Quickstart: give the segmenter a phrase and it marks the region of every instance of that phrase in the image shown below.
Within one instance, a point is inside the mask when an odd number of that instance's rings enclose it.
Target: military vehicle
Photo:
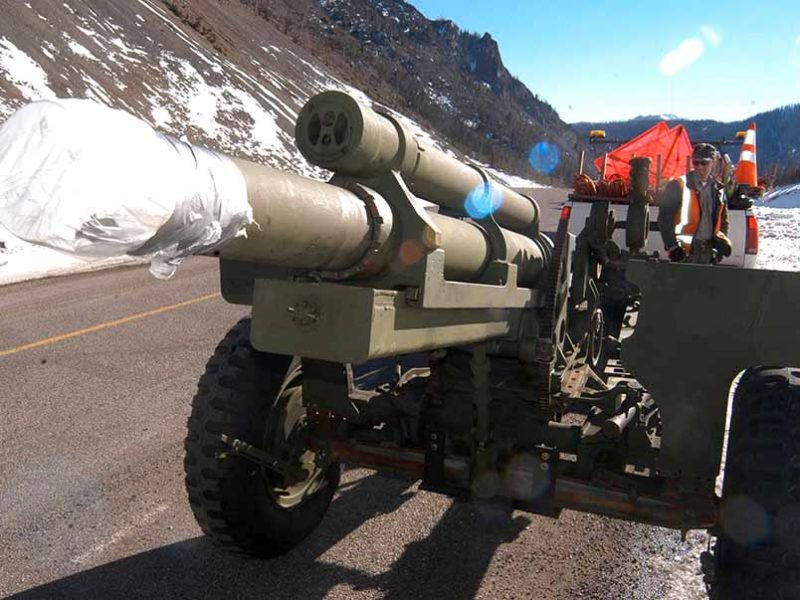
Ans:
[[[236,324],[219,344],[200,380],[188,425],[185,464],[189,502],[200,526],[218,545],[243,555],[270,559],[295,547],[318,525],[333,498],[344,462],[421,479],[421,489],[555,517],[565,508],[682,530],[709,529],[717,540],[703,562],[713,596],[771,598],[800,590],[800,369],[783,366],[800,364],[799,325],[800,276],[791,273],[665,262],[644,253],[648,232],[647,159],[634,159],[624,247],[613,241],[614,221],[607,202],[595,202],[580,234],[568,234],[568,206],[552,236],[541,232],[536,200],[497,184],[484,171],[425,144],[391,113],[374,109],[341,92],[325,92],[307,101],[296,122],[296,143],[309,162],[334,172],[327,184],[237,159],[258,224],[219,252],[222,294],[228,302],[252,307],[252,316]],[[715,492],[731,412],[721,495]]]

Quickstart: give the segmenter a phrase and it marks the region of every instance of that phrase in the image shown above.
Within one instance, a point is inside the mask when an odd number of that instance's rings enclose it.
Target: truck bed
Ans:
[[[628,201],[623,198],[608,198],[597,196],[579,196],[575,194],[570,194],[568,202],[572,207],[569,223],[569,232],[575,235],[580,233],[590,212],[592,203],[600,201],[609,201],[616,223],[613,239],[621,248],[625,248],[625,230],[627,221]],[[731,241],[733,249],[732,255],[723,259],[721,264],[747,268],[754,268],[757,255],[745,253],[746,238],[747,216],[754,214],[750,208],[729,208],[729,227],[728,236]],[[656,253],[662,258],[667,258],[662,239],[658,227],[658,206],[650,206],[650,230],[647,238],[646,251],[650,254]]]

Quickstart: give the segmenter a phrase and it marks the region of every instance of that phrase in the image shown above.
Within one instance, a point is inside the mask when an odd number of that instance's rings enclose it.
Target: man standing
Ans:
[[[685,185],[682,180],[672,180],[665,189],[659,213],[659,227],[670,261],[683,261],[701,264],[715,264],[731,254],[732,246],[727,236],[728,228],[727,202],[723,183],[710,175],[719,154],[711,144],[699,143],[694,146],[692,157],[693,171],[687,173]]]

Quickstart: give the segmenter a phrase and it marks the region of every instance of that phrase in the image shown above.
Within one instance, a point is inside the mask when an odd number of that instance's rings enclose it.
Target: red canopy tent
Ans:
[[[684,126],[680,125],[670,128],[665,121],[661,121],[638,136],[616,148],[608,154],[605,173],[605,180],[611,179],[616,175],[628,181],[630,170],[629,160],[634,157],[650,157],[652,161],[650,172],[650,184],[655,186],[657,169],[657,157],[661,155],[661,179],[668,179],[685,175],[686,171],[687,157],[692,155],[692,145]],[[594,163],[598,170],[602,172],[603,156],[596,158]]]

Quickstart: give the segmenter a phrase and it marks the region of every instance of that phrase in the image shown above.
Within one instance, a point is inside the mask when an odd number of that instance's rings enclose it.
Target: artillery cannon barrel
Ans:
[[[302,108],[297,119],[295,133],[297,146],[304,157],[312,163],[340,174],[363,178],[368,178],[389,170],[398,170],[414,194],[447,208],[466,215],[465,202],[472,191],[491,185],[493,192],[493,213],[500,226],[533,236],[539,232],[539,208],[534,200],[488,179],[487,175],[477,167],[470,166],[426,144],[412,133],[407,126],[390,114],[377,112],[359,102],[351,95],[337,91],[328,91],[314,96]]]
[[[249,262],[302,269],[320,269],[333,270],[346,268],[356,263],[367,251],[369,243],[370,221],[362,200],[348,190],[240,159],[233,159],[245,179],[249,204],[253,210],[254,224],[247,228],[247,236],[233,240],[224,247],[223,256]],[[380,214],[391,224],[392,212],[385,209]]]
[[[375,273],[385,266],[391,254],[401,251],[401,231],[394,224],[394,217],[390,205],[374,191],[363,188],[388,234],[376,247],[373,232],[376,222],[362,197],[353,191],[240,159],[232,159],[245,179],[249,201],[253,209],[255,224],[248,227],[246,237],[234,239],[224,247],[223,256],[231,259],[291,268],[330,271],[349,269],[363,262],[365,255],[372,252],[372,258],[363,270],[353,272],[352,277]],[[431,220],[441,232],[439,246],[445,250],[445,277],[459,281],[473,281],[479,277],[491,259],[491,246],[486,234],[477,224],[430,212]],[[535,283],[545,264],[541,248],[526,236],[507,230],[501,230],[509,252],[509,260],[518,266],[517,285],[530,287]],[[424,240],[418,240],[419,259],[424,251]]]

